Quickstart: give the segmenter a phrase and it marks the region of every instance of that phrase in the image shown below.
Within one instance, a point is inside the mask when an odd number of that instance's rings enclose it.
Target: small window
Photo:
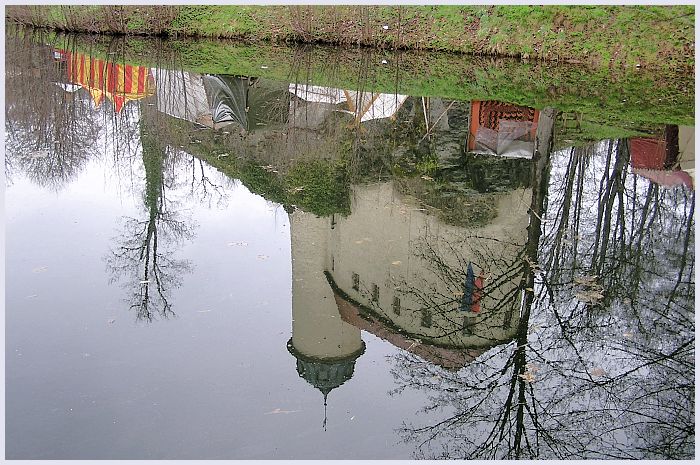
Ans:
[[[334,257],[332,254],[331,259],[331,271],[335,271],[334,264]]]
[[[393,308],[393,313],[397,315],[400,315],[401,308],[400,304],[400,300],[398,297],[394,297],[393,299],[392,310]]]
[[[357,291],[359,291],[359,275],[356,273],[352,273],[352,288]]]
[[[466,316],[463,317],[462,335],[469,336],[469,335],[473,335],[472,327],[472,323],[470,322],[470,318]]]
[[[372,301],[377,302],[379,301],[379,290],[378,285],[374,284],[372,284]]]
[[[421,311],[421,326],[427,328],[431,327],[432,323],[432,315],[430,311],[426,309]]]

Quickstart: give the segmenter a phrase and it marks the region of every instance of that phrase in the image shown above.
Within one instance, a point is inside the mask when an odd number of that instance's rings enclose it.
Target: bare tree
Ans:
[[[173,316],[170,292],[181,284],[181,275],[190,271],[191,263],[187,260],[173,258],[175,248],[185,240],[193,237],[193,231],[188,221],[181,219],[180,215],[166,197],[165,152],[156,139],[141,132],[142,154],[145,177],[144,205],[147,217],[143,219],[125,218],[122,236],[116,238],[118,245],[112,249],[107,258],[107,269],[112,274],[111,283],[126,277],[125,287],[132,291],[128,300],[130,309],[135,311],[137,320],[152,321],[158,316],[165,318]]]
[[[628,173],[624,140],[559,154],[552,160],[558,167],[549,181],[546,166],[534,170],[530,226],[523,262],[523,279],[517,291],[525,294],[515,342],[494,348],[458,372],[445,371],[407,353],[396,354],[393,372],[398,384],[394,396],[406,389],[419,389],[428,393],[429,402],[423,411],[429,421],[437,411],[448,410],[449,416],[420,425],[406,423],[399,431],[406,441],[417,442],[416,457],[505,459],[524,458],[688,458],[694,455],[694,408],[693,233],[694,194],[680,188],[664,190]],[[538,202],[538,186],[543,186]]]

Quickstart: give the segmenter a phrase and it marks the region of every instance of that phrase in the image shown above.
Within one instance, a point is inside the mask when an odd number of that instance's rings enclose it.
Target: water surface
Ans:
[[[691,114],[614,122],[618,125],[591,128],[584,107],[529,106],[496,98],[457,99],[434,88],[424,95],[408,95],[359,76],[353,85],[341,77],[260,76],[243,70],[217,74],[181,64],[188,60],[164,45],[160,60],[134,61],[81,40],[9,35],[7,40],[6,109],[7,244],[6,345],[6,452],[13,459],[127,459],[688,458],[694,455],[694,136]],[[592,139],[590,131],[626,137]]]

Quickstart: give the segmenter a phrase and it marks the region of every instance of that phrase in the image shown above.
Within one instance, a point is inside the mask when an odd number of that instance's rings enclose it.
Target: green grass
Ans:
[[[332,47],[297,47],[281,45],[245,44],[223,41],[197,40],[171,40],[161,43],[140,39],[125,41],[121,61],[149,66],[176,66],[190,72],[255,76],[289,82],[309,82],[314,85],[421,96],[439,97],[460,100],[500,100],[540,109],[551,105],[561,111],[581,114],[583,132],[576,136],[576,142],[634,135],[654,125],[669,124],[694,125],[694,83],[693,76],[644,70],[616,71],[561,64],[556,66],[537,61],[525,63],[509,60],[500,61],[436,52],[400,52],[363,50]],[[77,47],[99,56],[102,49],[106,53],[108,41],[91,38],[64,37],[54,34],[44,34],[36,40],[52,42],[59,48]],[[381,65],[381,59],[387,59],[388,65]]]
[[[631,68],[637,65],[656,70],[694,70],[694,5],[660,6],[559,6],[555,5],[539,6],[503,5],[489,7],[483,6],[432,5],[428,6],[304,6],[179,5],[171,7],[53,6],[8,6],[6,16],[16,22],[81,31],[118,32],[136,34],[167,34],[173,36],[224,37],[281,42],[295,41],[340,44],[361,44],[375,47],[440,50],[488,55],[528,56],[542,59],[581,62],[593,67]]]

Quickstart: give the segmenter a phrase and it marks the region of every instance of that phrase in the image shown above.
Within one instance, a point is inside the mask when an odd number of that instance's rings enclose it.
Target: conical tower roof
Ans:
[[[354,373],[355,360],[364,353],[365,345],[363,341],[361,349],[344,357],[333,357],[325,358],[308,356],[301,353],[295,349],[290,338],[287,344],[288,351],[297,358],[297,372],[301,378],[305,380],[320,391],[326,396],[332,390],[340,386],[350,379]]]

